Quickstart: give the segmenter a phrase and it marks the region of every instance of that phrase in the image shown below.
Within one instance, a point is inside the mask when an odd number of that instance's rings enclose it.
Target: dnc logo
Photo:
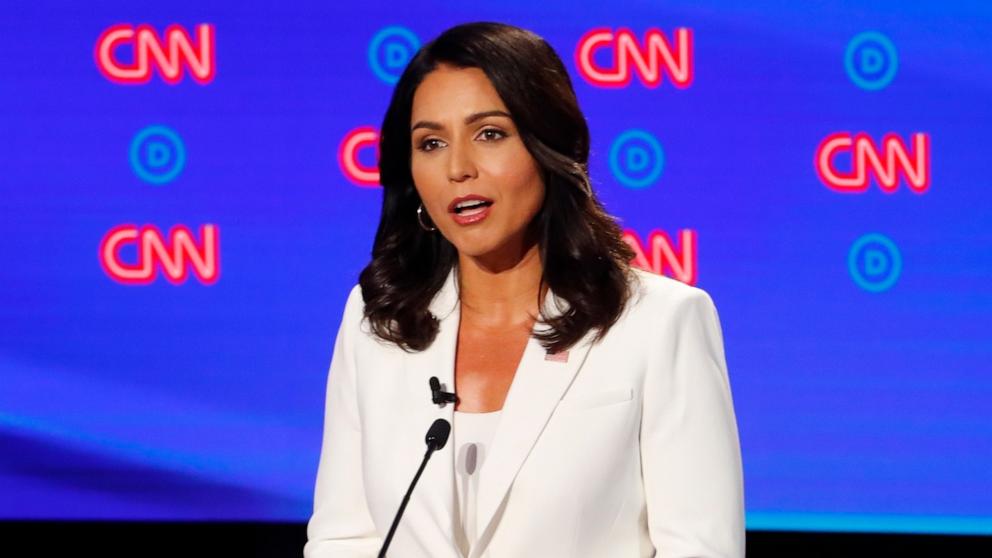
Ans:
[[[664,152],[660,143],[655,136],[645,130],[631,129],[622,133],[613,141],[609,153],[609,164],[611,171],[618,181],[627,187],[637,189],[645,188],[657,182],[663,170],[665,159]]]
[[[393,85],[397,83],[404,68],[420,47],[420,42],[417,36],[407,28],[399,26],[389,26],[380,30],[373,36],[368,49],[368,59],[370,67],[375,75],[383,82]]]
[[[855,284],[867,291],[875,293],[881,292],[889,289],[897,282],[902,270],[902,256],[896,244],[889,238],[879,233],[870,233],[862,236],[855,241],[849,250],[848,257],[848,270]]]
[[[873,31],[867,31],[857,35],[848,43],[844,57],[844,65],[848,76],[854,84],[865,90],[874,91],[887,87],[895,77],[898,67],[898,56],[893,42],[883,34]]]
[[[165,184],[175,179],[184,168],[186,159],[186,152],[184,144],[178,133],[172,129],[163,125],[153,125],[143,129],[133,138],[129,151],[129,161],[133,170],[142,180],[157,185]]]

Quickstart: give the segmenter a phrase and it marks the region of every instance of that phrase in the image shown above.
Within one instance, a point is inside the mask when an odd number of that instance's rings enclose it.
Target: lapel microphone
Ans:
[[[457,401],[457,397],[455,393],[442,391],[440,382],[436,376],[432,376],[429,381],[431,393],[432,402],[437,405],[444,407],[445,403],[449,402],[454,403]]]

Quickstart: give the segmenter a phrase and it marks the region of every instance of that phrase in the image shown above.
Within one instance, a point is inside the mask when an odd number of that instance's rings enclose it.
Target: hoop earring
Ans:
[[[422,203],[418,206],[417,213],[417,218],[418,222],[422,229],[427,230],[425,231],[431,232],[437,230],[436,227],[429,228],[423,224],[422,215],[423,205]]]

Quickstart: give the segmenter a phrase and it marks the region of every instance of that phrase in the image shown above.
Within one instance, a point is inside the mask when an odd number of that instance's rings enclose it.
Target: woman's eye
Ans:
[[[498,139],[500,138],[495,138],[491,136],[486,135],[490,133],[497,134],[501,137],[505,137],[507,135],[503,131],[493,128],[483,129],[482,134],[488,138],[486,139]]]
[[[432,148],[428,148],[429,145],[433,145],[432,142],[436,142],[439,140],[431,138],[433,139],[429,139],[425,140],[420,144],[419,149],[423,151],[430,151],[434,150]]]
[[[481,131],[481,135],[488,141],[494,141],[507,136],[507,134],[501,130],[494,128],[489,128]],[[438,148],[437,143],[444,143],[436,138],[424,139],[418,146],[418,149],[424,152],[430,152]]]

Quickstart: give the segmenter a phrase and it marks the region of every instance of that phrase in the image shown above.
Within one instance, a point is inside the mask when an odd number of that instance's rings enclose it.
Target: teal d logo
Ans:
[[[610,148],[608,161],[611,172],[620,183],[629,188],[638,189],[646,188],[655,184],[661,175],[665,162],[665,156],[661,144],[655,136],[645,130],[631,129],[620,134],[613,142]]]
[[[417,36],[407,28],[400,26],[388,26],[375,33],[368,47],[368,62],[374,74],[382,81],[388,84],[396,84],[404,68],[420,48],[420,42]]]
[[[873,31],[868,31],[857,34],[847,45],[844,56],[844,64],[847,75],[859,88],[872,91],[883,89],[894,79],[898,68],[898,56],[893,42],[883,34]]]
[[[179,135],[173,129],[160,125],[152,125],[141,130],[132,140],[129,151],[129,160],[132,168],[137,176],[146,182],[157,185],[161,185],[169,182],[176,178],[183,169],[186,162],[186,153],[184,145]]]
[[[878,233],[869,233],[857,239],[853,244],[848,255],[848,270],[855,283],[864,290],[875,293],[884,291],[892,287],[899,278],[902,268],[902,261],[899,249],[892,240]]]

